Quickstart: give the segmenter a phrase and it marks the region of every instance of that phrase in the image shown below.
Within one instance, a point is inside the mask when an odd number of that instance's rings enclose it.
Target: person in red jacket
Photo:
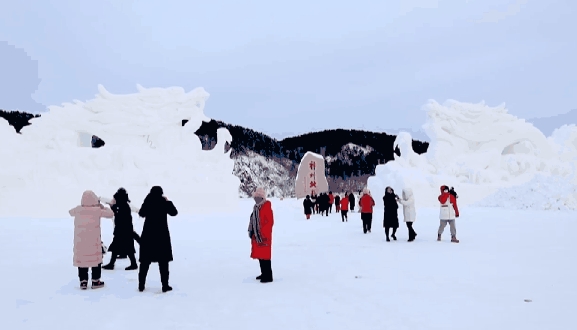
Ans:
[[[363,223],[363,233],[371,232],[372,222],[372,218],[373,208],[375,205],[374,199],[372,198],[368,189],[363,189],[363,195],[360,199],[359,202],[361,215],[361,219]]]
[[[271,201],[266,200],[266,191],[260,186],[252,195],[255,201],[248,228],[249,237],[251,240],[251,258],[259,260],[261,270],[261,274],[255,278],[262,283],[273,282],[273,276],[271,264],[272,246],[272,233],[274,222],[274,218]]]
[[[340,206],[342,222],[348,222],[348,217],[349,203],[348,196],[345,194],[343,198],[342,198],[340,202]]]
[[[334,197],[332,193],[332,191],[330,191],[328,196],[329,200],[329,207],[328,209],[329,213],[332,213],[332,207],[334,203]]]
[[[456,236],[456,228],[455,221],[459,216],[459,212],[457,204],[457,195],[454,190],[450,190],[448,186],[444,185],[440,187],[441,194],[438,198],[440,205],[440,225],[438,231],[438,236],[437,241],[441,241],[441,237],[447,224],[450,224],[451,242],[460,243]],[[451,191],[454,193],[453,195]]]

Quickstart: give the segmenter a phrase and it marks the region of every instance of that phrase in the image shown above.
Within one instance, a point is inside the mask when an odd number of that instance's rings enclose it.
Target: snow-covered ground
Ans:
[[[3,329],[256,329],[261,327],[272,330],[329,329],[412,329],[474,330],[481,329],[574,329],[577,292],[575,259],[577,223],[575,212],[510,210],[486,208],[463,208],[457,225],[460,244],[449,243],[448,227],[441,243],[436,241],[438,209],[419,209],[415,229],[419,235],[414,243],[406,243],[407,235],[403,222],[396,242],[385,242],[382,224],[382,210],[376,211],[372,234],[362,234],[359,212],[351,214],[348,223],[342,223],[335,213],[326,218],[316,215],[308,222],[302,214],[301,201],[272,199],[275,216],[273,257],[274,283],[262,284],[253,279],[259,272],[258,262],[249,259],[250,245],[246,232],[252,201],[246,199],[241,202],[242,212],[234,217],[227,215],[179,216],[170,220],[175,261],[171,263],[171,281],[174,291],[162,295],[156,265],[151,268],[145,293],[137,292],[137,271],[124,271],[129,261],[119,260],[115,271],[103,271],[104,289],[82,291],[78,289],[77,271],[72,264],[73,219],[64,215],[59,219],[0,218],[0,247],[4,254],[0,261],[0,297]],[[102,236],[105,243],[110,243],[112,236],[112,221],[104,219]],[[140,232],[142,221],[135,216],[135,226]]]

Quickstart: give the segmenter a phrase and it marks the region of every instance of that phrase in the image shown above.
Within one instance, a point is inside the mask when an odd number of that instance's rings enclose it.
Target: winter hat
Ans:
[[[252,197],[260,197],[264,199],[266,199],[266,192],[264,188],[263,187],[259,187],[253,192]]]
[[[370,193],[369,189],[365,188],[364,190],[363,188],[363,194],[370,195]]]

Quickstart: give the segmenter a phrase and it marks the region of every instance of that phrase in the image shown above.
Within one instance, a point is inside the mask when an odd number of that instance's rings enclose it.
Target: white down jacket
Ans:
[[[415,201],[412,189],[410,188],[404,188],[402,191],[402,197],[399,201],[403,206],[403,214],[405,222],[414,222],[416,219],[416,214]]]

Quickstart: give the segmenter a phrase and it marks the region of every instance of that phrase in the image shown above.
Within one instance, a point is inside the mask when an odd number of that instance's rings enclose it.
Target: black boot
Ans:
[[[261,273],[262,274],[258,276],[257,275],[256,280],[261,280],[264,273],[263,268],[264,268],[263,265],[263,260],[259,259],[258,258]]]
[[[136,261],[135,256],[134,254],[131,254],[128,256],[131,262],[130,266],[126,267],[125,270],[134,270],[138,269],[138,266]]]
[[[114,268],[115,262],[117,258],[115,253],[113,251],[111,257],[109,264],[103,266],[102,269],[111,270],[115,269]]]
[[[139,283],[138,288],[140,292],[144,291],[147,274],[150,266],[150,263],[142,263],[141,261],[138,276]]]
[[[173,287],[169,286],[169,266],[168,262],[159,262],[159,267],[161,280],[162,286],[162,292],[165,292],[172,291]]]
[[[271,264],[271,260],[263,260],[263,275],[261,279],[260,280],[261,283],[268,283],[273,282],[273,276]]]

